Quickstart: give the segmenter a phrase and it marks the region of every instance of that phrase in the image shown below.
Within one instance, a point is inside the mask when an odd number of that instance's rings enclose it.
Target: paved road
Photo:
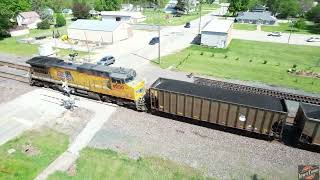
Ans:
[[[236,30],[234,29],[232,33],[232,37],[236,39],[250,40],[267,42],[284,43],[288,44],[288,40],[290,35],[289,33],[283,33],[281,37],[271,37],[267,35],[271,33],[269,32],[258,31],[254,31]],[[296,34],[292,34],[289,41],[289,44],[302,45],[316,46],[320,46],[320,42],[307,42],[305,41],[311,37],[319,37],[320,39],[320,35],[314,35]]]

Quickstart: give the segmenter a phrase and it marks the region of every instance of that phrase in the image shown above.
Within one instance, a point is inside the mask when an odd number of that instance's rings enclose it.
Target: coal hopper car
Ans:
[[[221,126],[236,129],[254,134],[265,135],[270,137],[282,132],[276,132],[275,127],[279,127],[279,125],[285,123],[288,112],[284,100],[268,96],[244,93],[215,87],[211,87],[187,82],[169,79],[160,78],[152,84],[149,90],[150,100],[150,107],[152,111],[195,120],[221,125]]]
[[[320,146],[320,106],[318,105],[308,104],[304,103],[300,103],[299,108],[294,121],[296,126],[298,127],[300,136],[299,138],[299,142],[313,145]]]

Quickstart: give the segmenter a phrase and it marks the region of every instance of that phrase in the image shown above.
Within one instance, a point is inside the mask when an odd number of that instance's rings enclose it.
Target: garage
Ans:
[[[74,40],[85,41],[96,43],[107,44],[112,44],[119,41],[127,39],[132,36],[132,31],[131,27],[127,23],[114,21],[110,21],[104,20],[105,21],[95,20],[87,20],[79,19],[71,24],[68,28],[67,30],[69,38]]]
[[[201,32],[201,44],[206,46],[220,48],[227,48],[227,47],[231,41],[231,34],[233,22],[228,20],[212,20],[205,26]]]

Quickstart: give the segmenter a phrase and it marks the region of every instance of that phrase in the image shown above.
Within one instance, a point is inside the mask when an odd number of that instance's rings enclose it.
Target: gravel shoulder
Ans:
[[[249,179],[253,177],[268,179],[295,179],[297,176],[297,166],[301,164],[319,164],[320,154],[293,148],[281,144],[277,142],[270,142],[246,137],[193,125],[160,117],[123,108],[118,108],[109,120],[95,136],[89,144],[89,146],[97,148],[114,150],[129,154],[129,156],[159,156],[165,159],[169,159],[204,171],[207,175],[216,177],[219,179]]]
[[[10,80],[3,78],[0,77],[0,104],[3,103],[8,102],[12,100],[21,95],[31,91],[35,89],[35,87],[30,86],[23,83],[12,80]]]

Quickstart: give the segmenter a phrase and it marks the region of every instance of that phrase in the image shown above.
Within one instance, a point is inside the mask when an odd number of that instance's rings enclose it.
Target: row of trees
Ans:
[[[230,0],[230,4],[229,11],[235,15],[237,12],[250,10],[252,9],[257,5],[266,5],[272,13],[274,15],[281,18],[294,17],[300,16],[303,15],[313,7],[313,4],[314,0]]]

